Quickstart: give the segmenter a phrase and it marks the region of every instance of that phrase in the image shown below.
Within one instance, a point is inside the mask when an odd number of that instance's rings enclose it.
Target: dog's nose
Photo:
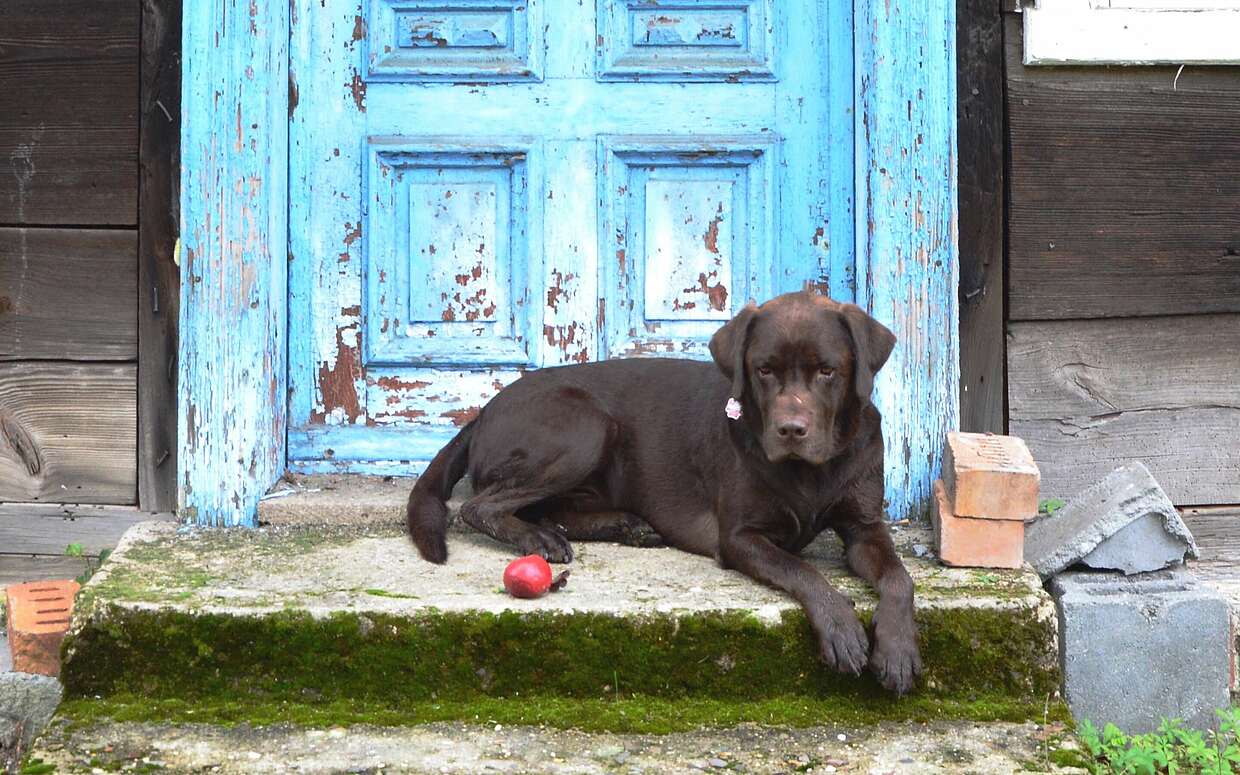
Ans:
[[[797,439],[804,438],[808,433],[808,424],[807,420],[797,417],[789,417],[780,421],[777,426],[777,431],[780,437]]]

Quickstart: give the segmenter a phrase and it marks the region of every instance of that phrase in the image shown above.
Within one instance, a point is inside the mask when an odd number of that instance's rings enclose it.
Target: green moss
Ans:
[[[1072,767],[1089,770],[1097,763],[1081,750],[1067,749],[1056,749],[1049,752],[1049,760],[1054,764],[1060,767],[1067,768]]]
[[[656,697],[752,700],[791,696],[888,702],[887,696],[868,673],[859,678],[842,676],[822,667],[803,612],[790,610],[774,625],[741,611],[622,618],[604,614],[444,612],[429,610],[410,616],[342,613],[319,619],[298,610],[242,617],[97,604],[65,641],[62,676],[68,698],[127,693],[154,698],[204,700],[235,697],[266,702],[349,699],[386,702],[471,701],[485,697],[546,696],[585,699],[634,694]],[[1053,657],[1051,624],[1025,612],[989,609],[925,609],[919,612],[925,699],[967,701],[983,696],[1005,696],[1017,701],[1039,701],[1055,690],[1058,679]]]
[[[421,599],[415,595],[402,594],[390,592],[382,589],[373,588],[369,588],[364,590],[365,593],[372,596],[387,598],[404,599]]]
[[[441,721],[462,721],[482,724],[539,725],[593,732],[664,734],[714,727],[726,727],[747,722],[775,726],[801,727],[828,724],[863,726],[886,720],[932,721],[938,719],[1020,722],[1046,718],[1044,703],[1027,703],[1001,697],[978,697],[966,702],[914,696],[899,701],[867,700],[845,702],[801,697],[775,698],[756,701],[698,700],[690,701],[634,696],[618,700],[550,698],[507,699],[481,698],[466,702],[419,702],[395,705],[353,700],[318,703],[221,699],[209,701],[153,700],[128,694],[103,700],[79,699],[64,702],[57,714],[70,725],[85,725],[105,720],[121,722],[200,723],[222,725],[291,723],[315,728],[361,724],[380,726],[408,726]],[[1067,709],[1052,705],[1052,719],[1066,717]]]

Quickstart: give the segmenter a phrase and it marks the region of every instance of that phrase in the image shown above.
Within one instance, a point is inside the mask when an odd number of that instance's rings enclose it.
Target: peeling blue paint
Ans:
[[[288,5],[240,0],[201,0],[184,5],[181,152],[181,299],[179,359],[178,504],[181,515],[202,525],[253,524],[258,499],[285,470],[287,163],[287,71]]]
[[[939,475],[945,434],[958,428],[958,387],[959,381],[955,38],[955,4],[924,0],[859,4],[856,18],[857,226],[857,301],[896,333],[899,343],[876,382],[876,402],[884,416],[887,497],[892,518],[925,515],[930,507],[932,480]]]

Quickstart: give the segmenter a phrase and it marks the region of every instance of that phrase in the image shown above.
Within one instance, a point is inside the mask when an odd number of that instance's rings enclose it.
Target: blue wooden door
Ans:
[[[290,463],[294,468],[404,473],[415,471],[499,390],[529,368],[609,358],[655,356],[706,358],[709,335],[744,304],[812,283],[846,301],[854,294],[853,30],[849,0],[297,0],[294,5],[290,67]]]

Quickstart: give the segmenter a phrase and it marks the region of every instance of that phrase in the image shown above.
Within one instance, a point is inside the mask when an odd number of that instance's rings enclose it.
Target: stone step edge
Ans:
[[[630,617],[596,613],[435,611],[401,615],[347,611],[319,617],[301,609],[263,613],[199,613],[170,606],[155,607],[93,599],[80,611],[62,650],[67,697],[131,695],[189,700],[248,696],[266,701],[365,699],[391,703],[529,696],[600,698],[619,692],[652,697],[757,700],[779,697],[886,699],[870,674],[857,677],[837,675],[818,662],[809,626],[800,610],[787,611],[774,623],[745,612],[669,612]],[[1041,703],[1057,692],[1059,681],[1055,622],[1042,605],[971,609],[937,608],[918,612],[925,672],[919,692],[926,699],[965,701],[980,695]]]

